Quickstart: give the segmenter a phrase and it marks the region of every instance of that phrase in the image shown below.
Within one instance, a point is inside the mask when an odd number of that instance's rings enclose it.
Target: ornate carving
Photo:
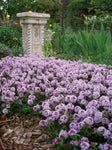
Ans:
[[[27,54],[27,43],[28,39],[27,26],[26,24],[23,24],[22,29],[22,34],[23,42],[23,46],[24,54],[28,55]]]
[[[27,55],[29,55],[33,54],[32,51],[33,51],[32,46],[32,25],[30,24],[26,25],[28,26],[27,33],[28,33],[27,38],[28,36],[27,43],[28,41],[27,46]]]

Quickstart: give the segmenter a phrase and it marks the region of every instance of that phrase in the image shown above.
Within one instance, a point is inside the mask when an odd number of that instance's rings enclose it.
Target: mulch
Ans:
[[[44,137],[43,132],[42,134],[41,129],[39,125],[40,118],[32,117],[34,118],[30,119],[26,116],[25,118],[19,117],[18,118],[17,114],[10,118],[10,119],[8,118],[4,115],[0,116],[0,150],[54,150],[55,148],[48,140],[48,138],[45,140]],[[48,137],[50,136],[48,132],[47,137]]]

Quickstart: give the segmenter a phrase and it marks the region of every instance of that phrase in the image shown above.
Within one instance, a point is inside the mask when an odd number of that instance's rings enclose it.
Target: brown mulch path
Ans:
[[[20,118],[16,115],[9,119],[4,115],[3,115],[1,116],[0,117],[0,150],[54,150],[54,148],[51,143],[47,140],[44,140],[42,132],[41,132],[39,124],[38,124],[40,120],[39,118],[34,117],[31,119],[27,118],[29,117],[21,118]],[[48,137],[51,135],[47,135]]]

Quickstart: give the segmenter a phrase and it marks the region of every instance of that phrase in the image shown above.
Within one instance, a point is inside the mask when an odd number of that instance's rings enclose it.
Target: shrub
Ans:
[[[11,48],[14,54],[15,55],[19,55],[21,52],[21,54],[23,53],[22,50],[22,32],[21,23],[18,21],[16,21],[8,19],[5,21],[0,22],[0,43],[7,45],[10,49]]]
[[[22,41],[21,43],[22,37],[22,33],[20,23],[18,21],[8,20],[6,21],[3,22],[3,20],[0,25],[0,42],[4,44],[5,44],[11,48],[11,47],[15,45],[22,46]]]
[[[0,113],[9,114],[13,114],[13,112],[23,114],[40,114],[42,119],[39,124],[45,133],[50,132],[50,141],[52,140],[53,144],[56,145],[56,149],[80,149],[84,150],[91,149],[107,149],[104,147],[108,147],[108,149],[112,149],[112,137],[111,139],[112,131],[112,70],[112,66],[87,64],[88,63],[81,63],[81,61],[68,61],[59,59],[55,59],[54,57],[47,58],[34,56],[26,57],[6,57],[0,61],[0,95],[1,99],[0,104]]]

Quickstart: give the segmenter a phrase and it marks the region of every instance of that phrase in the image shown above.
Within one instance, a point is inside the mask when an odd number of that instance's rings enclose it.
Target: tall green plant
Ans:
[[[99,56],[100,59],[103,59],[103,53],[108,52],[110,50],[112,50],[111,39],[111,35],[109,33],[105,32],[103,25],[101,25],[101,27],[99,31],[95,30],[92,29],[90,32],[88,30],[84,31],[80,31],[75,35],[76,37],[76,49],[78,49],[78,50],[81,54],[82,55],[86,57],[91,57],[91,59],[96,58],[97,60]]]
[[[51,40],[53,51],[54,51],[58,53],[62,52],[62,48],[61,43],[62,45],[61,36],[61,28],[60,24],[54,24],[53,27],[53,31],[55,32],[52,37],[52,42]]]
[[[55,32],[54,36],[53,34],[52,45],[53,51],[55,51],[59,54],[61,54],[65,55],[69,58],[73,59],[74,58],[79,58],[91,61],[92,62],[103,62],[104,58],[109,55],[110,52],[112,52],[111,36],[110,33],[105,31],[103,26],[102,24],[100,30],[95,30],[93,25],[90,31],[87,29],[83,31],[81,31],[81,30],[76,33],[64,33],[62,36],[59,32]]]

